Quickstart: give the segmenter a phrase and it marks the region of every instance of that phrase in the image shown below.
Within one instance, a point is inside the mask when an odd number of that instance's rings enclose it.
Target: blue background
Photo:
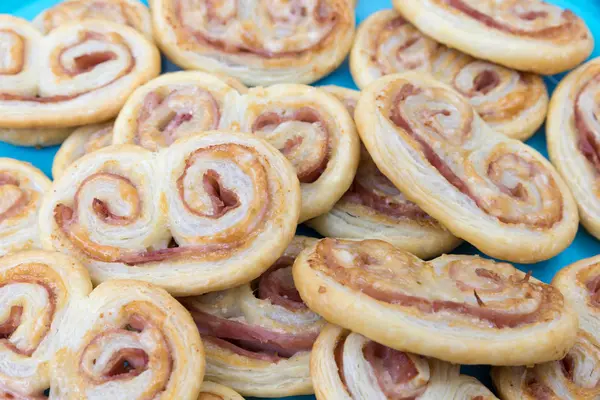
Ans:
[[[597,255],[600,251],[600,242],[587,233],[584,228],[580,227],[577,237],[570,247],[562,253],[550,260],[532,265],[517,266],[525,271],[532,270],[534,276],[548,283],[559,269],[581,259]],[[26,148],[0,143],[0,157],[9,157],[31,162],[51,178],[51,167],[53,158],[58,147],[53,147],[42,149]],[[600,3],[595,0],[549,0],[549,2],[568,8],[585,19],[598,43],[600,43],[600,25],[597,19],[600,15]],[[42,10],[60,2],[60,0],[0,0],[0,13],[8,13],[31,20]],[[359,0],[357,11],[357,24],[377,10],[391,8],[391,0]],[[315,84],[334,84],[351,88],[356,88],[350,74],[347,61],[338,70]],[[547,156],[545,135],[543,126],[527,143]],[[464,372],[475,375],[485,383],[490,384],[487,367],[470,366],[463,368]],[[545,78],[550,94],[563,75],[561,74]],[[481,254],[470,245],[464,244],[454,252],[465,254]],[[163,64],[163,72],[175,71],[180,69],[164,59]],[[301,226],[298,233],[318,236],[314,232]],[[287,399],[305,400],[314,399],[314,396],[296,396]],[[592,58],[600,55],[600,44],[593,51]]]

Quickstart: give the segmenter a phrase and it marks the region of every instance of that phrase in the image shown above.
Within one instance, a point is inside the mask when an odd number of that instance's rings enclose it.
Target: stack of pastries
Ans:
[[[149,8],[137,0],[66,0],[42,12],[32,22],[0,14],[0,140],[25,147],[61,144],[52,164],[53,182],[30,163],[0,157],[0,399],[240,400],[245,396],[268,397],[314,394],[318,400],[485,399],[600,399],[600,255],[563,268],[549,285],[509,263],[537,263],[558,255],[572,243],[580,223],[600,240],[600,60],[579,65],[592,53],[594,40],[584,21],[572,12],[538,0],[394,0],[394,9],[373,13],[355,30],[355,5],[351,0],[221,0],[150,0]],[[361,91],[334,86],[308,86],[336,69],[349,54],[351,75]],[[460,365],[489,364],[496,394],[476,379],[460,373]],[[551,163],[524,142],[545,122]],[[574,68],[550,97],[540,75],[564,72]],[[449,253],[465,241],[493,259]],[[160,52],[185,70],[160,75]],[[295,233],[302,222],[323,236],[319,239]]]

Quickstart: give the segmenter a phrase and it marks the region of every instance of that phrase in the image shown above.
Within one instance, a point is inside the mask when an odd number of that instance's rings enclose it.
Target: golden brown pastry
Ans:
[[[584,21],[569,10],[538,0],[393,0],[394,7],[422,32],[438,41],[475,57],[491,61],[514,69],[550,75],[565,71],[576,66],[589,56],[594,46],[594,39]]]
[[[302,194],[302,207],[300,223],[329,211],[350,186],[355,175],[359,159],[360,143],[352,118],[341,103],[333,96],[317,88],[304,85],[288,84],[280,84],[265,88],[261,87],[250,89],[246,95],[239,97],[229,117],[224,118],[223,124],[241,132],[250,132],[266,140],[282,152],[295,168],[301,184]]]
[[[600,103],[598,99],[600,92],[600,58],[596,58],[577,69],[564,78],[553,93],[546,129],[548,146],[550,158],[554,165],[565,179],[578,203],[581,222],[591,234],[600,239],[600,126],[597,116],[597,110]]]
[[[73,132],[61,146],[54,157],[52,168],[52,174],[54,179],[58,179],[64,172],[67,167],[84,155],[108,146],[112,144],[113,130],[114,120],[106,123],[90,125],[75,129]]]
[[[600,256],[582,260],[561,270],[553,279],[552,284],[561,290],[567,301],[571,303],[579,316],[580,328],[576,343],[562,360],[537,365],[532,368],[521,367],[503,368],[496,368],[491,371],[494,383],[503,400],[594,400],[600,398]]]
[[[238,393],[227,387],[213,382],[204,381],[201,388],[201,392],[197,400],[244,400],[244,398],[238,394]]]
[[[383,10],[370,15],[360,26],[352,49],[350,65],[353,77],[358,86],[363,88],[381,76],[413,70],[428,72],[438,79],[450,85],[467,98],[484,121],[498,132],[516,139],[525,140],[532,136],[545,120],[548,103],[547,90],[541,77],[528,73],[523,73],[471,57],[456,50],[447,47],[426,36],[409,23],[396,10]]]
[[[44,194],[50,189],[51,181],[39,170],[28,163],[8,158],[0,158],[0,256],[22,250],[40,247],[38,227],[38,215]]]
[[[36,147],[43,147],[56,145],[62,143],[74,130],[74,128],[33,128],[29,129],[11,128],[0,128],[0,141],[19,146]]]
[[[62,329],[66,311],[73,305],[85,300],[92,288],[87,271],[75,260],[59,253],[40,251],[25,251],[0,258],[0,334],[1,338],[0,351],[0,399],[44,399],[43,392],[50,386],[51,360],[53,356],[59,333]]]
[[[409,72],[380,78],[362,92],[355,114],[357,127],[362,140],[379,169],[404,195],[445,226],[455,235],[466,240],[488,255],[509,261],[527,263],[548,259],[559,253],[572,242],[578,227],[578,216],[576,204],[565,183],[549,162],[535,150],[521,142],[495,132],[480,118],[466,99],[453,89],[423,73]]]
[[[223,128],[222,120],[228,117],[222,117],[234,108],[237,95],[247,90],[243,85],[232,78],[221,79],[221,77],[198,71],[188,71],[165,74],[138,88],[128,100],[116,121],[113,140],[115,144],[134,143],[153,151],[166,147],[179,138],[201,132]]]
[[[354,8],[350,1],[342,0],[296,1],[264,0],[252,2],[247,0],[215,3],[207,0],[150,0],[155,36],[163,52],[176,64],[184,68],[224,73],[239,79],[247,85],[267,85],[279,83],[311,83],[328,74],[340,65],[350,49],[353,39],[355,23]]]
[[[330,211],[307,222],[307,224],[324,236],[355,239],[378,239],[386,241],[401,249],[411,252],[419,257],[427,259],[451,250],[461,242],[415,204],[406,199],[402,193],[379,171],[366,150],[361,146],[360,162],[352,185]],[[360,92],[335,86],[324,86],[323,89],[335,95],[346,107],[352,116]]]
[[[460,364],[528,365],[562,358],[575,342],[578,324],[576,313],[556,288],[542,283],[508,264],[466,255],[445,255],[426,262],[385,242],[376,240],[355,241],[326,238],[306,249],[295,259],[293,275],[298,292],[309,307],[330,322],[351,330],[388,347]]]
[[[58,334],[59,340],[56,354],[51,364],[52,383],[49,398],[65,400],[99,400],[112,399],[143,400],[147,399],[166,400],[198,400],[205,368],[204,351],[200,337],[188,312],[164,290],[144,282],[128,280],[114,280],[98,285],[89,296],[77,302],[70,308],[62,321]]]
[[[256,281],[229,290],[179,299],[190,311],[203,338],[206,348],[207,365],[206,374],[207,379],[227,385],[246,396],[277,397],[313,393],[309,369],[310,350],[324,322],[319,316],[306,307],[296,291],[292,277],[292,265],[296,256],[306,247],[315,243],[316,239],[296,236],[281,258]]]
[[[66,0],[42,12],[34,19],[33,23],[42,33],[46,34],[56,28],[76,21],[80,21],[88,19],[100,19],[130,26],[146,36],[150,40],[152,40],[152,26],[150,12],[144,4],[136,0]]]
[[[27,21],[6,15],[0,15],[0,47],[6,49],[4,61],[0,67],[0,128],[37,129],[65,128],[101,122],[115,116],[134,89],[160,73],[160,58],[157,49],[139,33],[131,28],[108,21],[88,20],[62,26],[44,36]],[[23,138],[24,143],[36,142],[30,138]]]
[[[299,184],[291,165],[276,149],[252,135],[223,132],[209,132],[181,139],[157,154],[133,145],[111,146],[87,155],[76,161],[53,184],[51,192],[45,197],[40,214],[40,234],[44,248],[57,249],[75,256],[89,269],[94,282],[126,278],[146,281],[160,286],[177,295],[194,295],[236,286],[258,277],[279,257],[293,237],[300,210],[300,193]]]
[[[366,399],[373,400],[402,399],[425,400],[488,400],[497,399],[484,385],[472,377],[460,374],[460,366],[392,349],[370,340],[359,334],[329,324],[323,329],[314,346],[311,355],[311,373],[317,400],[359,400]]]

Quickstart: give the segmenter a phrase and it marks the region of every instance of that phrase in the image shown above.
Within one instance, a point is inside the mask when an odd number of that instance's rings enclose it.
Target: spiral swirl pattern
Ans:
[[[441,81],[450,85],[468,99],[482,119],[498,132],[520,140],[525,140],[535,133],[545,119],[548,102],[548,95],[541,77],[531,74],[518,72],[495,64],[475,59],[465,54],[440,44],[423,34],[393,10],[384,10],[373,14],[360,26],[351,55],[351,68],[354,79],[360,87],[365,87],[381,76],[413,70],[426,71]]]
[[[478,58],[494,62],[518,70],[550,75],[565,71],[576,66],[586,59],[593,50],[594,40],[591,33],[583,20],[570,11],[540,0],[424,0],[396,0],[393,5],[402,15],[426,35],[440,42]]]
[[[201,72],[178,72],[164,75],[139,88],[127,101],[116,122],[113,140],[115,144],[133,143],[154,151],[168,146],[178,139],[200,132],[224,128],[222,121],[227,119],[227,114],[235,108],[235,101],[239,94],[247,90],[243,85],[232,78],[223,78]]]
[[[378,239],[383,240],[423,258],[430,258],[451,250],[460,242],[437,222],[404,196],[377,168],[366,150],[361,146],[360,160],[356,175],[350,187],[330,211],[309,221],[308,224],[324,236],[331,237],[363,239]],[[346,107],[350,115],[354,115],[354,110],[359,97],[359,92],[335,86],[325,86],[324,89],[338,98]]]
[[[582,260],[560,271],[553,280],[552,284],[559,288],[578,313],[580,322],[580,330],[575,344],[562,360],[537,365],[528,369],[522,367],[493,369],[492,374],[495,385],[505,400],[521,399],[530,400],[545,399],[597,399],[600,395],[600,336],[598,332],[600,324],[600,256]]]
[[[38,228],[38,215],[44,193],[49,190],[51,182],[40,170],[27,163],[7,158],[0,158],[0,256],[17,251],[40,247]]]
[[[52,362],[53,374],[50,398],[75,399],[83,396],[88,399],[104,399],[108,396],[118,399],[178,399],[197,400],[204,372],[204,352],[200,338],[191,318],[184,308],[163,290],[143,282],[122,280],[115,280],[99,285],[88,297],[69,310],[61,327],[62,334],[56,355]]]
[[[365,91],[356,111],[357,126],[362,140],[380,170],[411,200],[447,227],[451,232],[473,244],[486,254],[514,262],[533,262],[553,257],[572,242],[577,228],[577,214],[576,205],[564,182],[555,170],[539,153],[522,143],[497,134],[484,123],[469,103],[459,93],[423,74],[411,72],[405,74],[381,78]]]
[[[460,367],[437,360],[395,350],[372,341],[359,334],[348,331],[333,325],[326,325],[315,344],[311,357],[311,375],[314,383],[317,400],[336,399],[340,400],[367,399],[385,400],[390,399],[408,399],[433,400],[441,398],[451,400],[491,400],[496,398],[485,386],[473,378],[459,374]]]
[[[107,120],[115,116],[134,89],[157,75],[160,70],[160,58],[157,49],[140,34],[129,27],[106,21],[90,20],[57,28],[44,37],[34,27],[24,20],[7,16],[0,16],[0,37],[2,66],[0,70],[0,114],[0,128],[63,128],[95,123]]]
[[[342,62],[352,43],[354,28],[354,7],[350,2],[339,0],[328,0],[310,1],[297,0],[286,2],[276,0],[225,2],[178,0],[154,0],[150,2],[153,13],[154,30],[162,33],[157,39],[163,51],[177,64],[184,68],[217,71],[236,77],[248,85],[263,85],[287,82],[310,83],[329,73]]]
[[[150,14],[148,9],[140,2],[133,0],[67,0],[42,12],[34,19],[33,23],[42,33],[46,34],[56,28],[74,21],[80,21],[90,19],[100,19],[110,21],[129,26],[135,29],[146,36],[150,40],[152,40],[152,27]]]
[[[250,89],[246,95],[238,99],[235,111],[222,123],[242,132],[251,132],[267,141],[281,151],[294,167],[301,183],[302,195],[302,209],[300,221],[304,221],[327,212],[351,185],[358,164],[360,143],[351,117],[343,105],[333,96],[319,89],[303,85],[281,84],[265,88],[259,87]]]
[[[600,238],[600,125],[597,120],[598,108],[597,96],[600,91],[600,59],[594,59],[569,74],[556,89],[552,98],[546,133],[550,158],[569,186],[579,206],[581,221],[591,234]]]
[[[292,276],[292,265],[296,256],[306,247],[315,243],[315,239],[297,236],[270,269],[253,282],[229,290],[179,299],[190,311],[206,344],[207,360],[207,379],[227,385],[244,395],[276,397],[313,393],[309,372],[310,350],[324,322],[319,316],[307,308],[296,290]]]
[[[523,365],[542,360],[554,360],[562,357],[574,342],[577,329],[577,318],[558,290],[542,283],[519,271],[509,264],[499,263],[473,256],[445,255],[431,261],[425,262],[382,241],[366,240],[361,242],[329,239],[323,239],[300,254],[294,265],[294,278],[300,294],[309,307],[329,321],[350,329],[382,344],[396,349],[425,355],[456,363],[504,365]]]
[[[50,195],[45,198],[40,216],[43,245],[77,255],[90,270],[93,279],[97,282],[118,278],[132,278],[152,282],[178,295],[191,295],[232,287],[257,277],[275,261],[292,238],[297,223],[300,204],[298,182],[290,165],[278,151],[259,139],[248,135],[223,132],[211,132],[181,139],[159,153],[128,145],[115,146],[94,152],[78,160],[65,175],[57,180]]]
[[[26,251],[2,257],[0,261],[0,297],[1,301],[0,318],[0,397],[12,399],[32,399],[45,398],[41,395],[50,385],[50,364],[58,338],[59,329],[70,306],[83,300],[92,289],[87,273],[83,267],[72,258],[54,252],[34,251]]]

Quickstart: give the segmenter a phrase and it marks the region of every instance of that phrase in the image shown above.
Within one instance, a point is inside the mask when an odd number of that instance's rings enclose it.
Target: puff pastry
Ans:
[[[314,87],[294,84],[280,84],[265,88],[261,87],[250,89],[247,94],[239,98],[233,111],[223,123],[233,129],[252,133],[266,140],[282,152],[293,165],[301,182],[302,196],[302,207],[300,223],[329,211],[350,186],[355,175],[359,159],[360,143],[352,118],[341,103],[332,95]]]
[[[177,295],[193,295],[237,286],[259,276],[279,257],[293,237],[300,211],[300,193],[299,184],[291,165],[276,149],[252,135],[222,132],[207,133],[181,139],[159,153],[154,153],[137,146],[127,145],[112,146],[84,156],[69,167],[63,175],[53,183],[52,189],[45,198],[40,212],[41,238],[44,247],[57,249],[75,256],[89,269],[94,282],[127,278],[141,280],[156,284]]]
[[[102,122],[115,116],[134,89],[160,73],[160,58],[158,50],[139,33],[131,28],[108,21],[90,20],[62,26],[44,36],[27,21],[6,15],[0,15],[0,46],[4,60],[0,69],[0,128],[64,128]]]
[[[571,306],[565,303],[559,290],[538,281],[508,264],[466,255],[445,255],[426,262],[385,242],[377,240],[354,241],[326,238],[309,247],[300,254],[294,263],[293,275],[299,294],[309,307],[327,320],[394,349],[425,355],[454,363],[504,365],[528,365],[562,358],[574,343],[577,332],[577,317]]]
[[[28,163],[8,158],[0,158],[0,256],[17,251],[40,247],[38,228],[38,215],[44,194],[50,189],[51,181],[39,170]]]
[[[84,300],[92,288],[87,271],[75,260],[59,253],[33,250],[21,252],[0,258],[0,333],[1,337],[0,352],[0,397],[4,399],[43,399],[42,393],[50,386],[50,365],[59,331],[67,309],[72,305]]]
[[[308,225],[324,236],[355,239],[378,239],[386,241],[421,258],[430,258],[451,250],[461,242],[415,204],[407,200],[399,190],[379,171],[366,150],[361,146],[360,161],[356,175],[351,186],[330,211],[307,222]],[[335,86],[325,86],[321,88],[335,95],[346,107],[352,116],[360,93],[353,90]]]
[[[52,166],[52,174],[54,179],[58,179],[64,172],[67,167],[84,155],[108,146],[112,144],[113,130],[114,121],[86,126],[75,129],[73,132],[62,145],[57,152],[54,158]]]
[[[582,260],[560,271],[551,283],[559,288],[578,313],[580,322],[580,331],[575,344],[563,360],[536,365],[532,368],[519,367],[507,368],[497,368],[492,370],[492,378],[503,400],[594,400],[600,397],[600,256]]]
[[[227,385],[246,396],[277,397],[313,393],[309,369],[310,350],[324,322],[319,316],[307,308],[300,298],[292,280],[292,265],[295,258],[304,248],[315,243],[316,239],[297,236],[277,262],[256,281],[229,290],[179,299],[191,312],[205,343],[207,363],[206,378]]]
[[[472,377],[460,374],[460,366],[392,349],[372,341],[361,335],[330,324],[323,329],[314,346],[311,355],[311,373],[317,400],[347,400],[358,399],[380,400],[395,399],[434,400],[488,400],[497,399],[484,385]]]
[[[237,2],[231,0],[217,3],[206,0],[150,0],[155,36],[163,52],[176,64],[184,68],[224,73],[237,78],[248,85],[267,85],[279,83],[311,83],[328,74],[340,65],[349,51],[352,43],[355,25],[354,5],[346,0],[293,1],[269,0],[254,1],[244,0]]]
[[[351,53],[350,64],[352,75],[358,86],[363,88],[381,76],[412,70],[428,72],[438,79],[450,85],[467,98],[485,122],[498,132],[519,140],[525,140],[532,136],[545,120],[548,103],[548,94],[544,83],[540,76],[533,74],[520,72],[477,59],[443,45],[424,35],[394,10],[382,10],[371,15],[360,25]]]
[[[594,39],[584,21],[569,10],[538,0],[393,0],[394,7],[422,32],[438,41],[478,58],[487,60],[519,70],[549,75],[565,71],[578,65],[590,55],[594,46]]]
[[[0,141],[20,146],[35,147],[43,147],[56,145],[61,143],[73,132],[74,128],[36,128],[26,129],[12,128],[0,128]]]
[[[136,0],[66,0],[42,12],[33,21],[33,23],[42,33],[46,34],[56,28],[70,23],[76,21],[80,21],[88,19],[99,19],[106,20],[130,26],[146,36],[150,40],[152,40],[152,24],[149,10],[144,4]]]
[[[576,204],[565,183],[549,162],[536,151],[523,143],[495,132],[483,122],[465,98],[451,88],[422,73],[409,72],[381,78],[364,90],[357,106],[355,117],[361,138],[378,167],[404,195],[445,226],[455,235],[468,241],[490,256],[515,262],[534,262],[550,258],[559,253],[572,242],[578,227],[578,214]]]
[[[204,352],[200,337],[188,312],[164,290],[144,282],[128,280],[115,280],[100,284],[89,296],[79,301],[69,309],[61,324],[56,355],[51,362],[52,380],[50,399],[72,400],[115,399],[197,400],[199,396],[205,367]]]
[[[201,387],[201,392],[197,400],[244,400],[244,398],[236,392],[229,388],[225,386],[212,382],[204,381]]]
[[[198,71],[165,74],[138,88],[128,100],[116,120],[113,140],[115,144],[134,143],[153,151],[166,147],[178,138],[205,131],[222,129],[221,116],[234,106],[235,98],[239,92],[245,92],[246,88],[240,83],[231,78],[226,81],[219,77]]]
[[[552,99],[546,127],[548,148],[551,161],[567,182],[578,204],[581,222],[591,234],[600,239],[600,125],[597,119],[598,95],[600,91],[600,58],[596,58],[570,73],[559,85],[554,92]]]

